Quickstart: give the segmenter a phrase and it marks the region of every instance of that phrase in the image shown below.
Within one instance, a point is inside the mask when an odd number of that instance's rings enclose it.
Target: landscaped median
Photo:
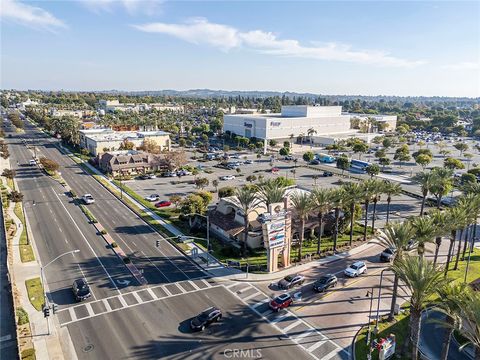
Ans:
[[[35,260],[33,249],[29,242],[25,218],[23,212],[22,203],[19,202],[15,204],[14,211],[15,214],[22,223],[21,234],[19,240],[20,257],[22,262],[27,262]]]
[[[29,300],[32,305],[37,311],[41,311],[44,303],[44,292],[40,277],[35,278],[29,279],[25,281],[25,285],[27,289]]]

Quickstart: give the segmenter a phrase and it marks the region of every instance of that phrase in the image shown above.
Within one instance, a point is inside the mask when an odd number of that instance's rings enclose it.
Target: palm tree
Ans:
[[[436,229],[435,240],[435,246],[436,244],[434,259],[433,263],[436,264],[438,259],[439,250],[442,242],[442,237],[447,235],[451,232],[449,221],[448,213],[437,209],[430,211],[429,216],[432,220]]]
[[[243,255],[245,256],[247,252],[247,245],[249,222],[249,214],[257,207],[259,203],[259,199],[257,197],[257,191],[255,187],[249,186],[246,186],[236,189],[236,198],[234,201],[240,209],[242,209],[243,214],[244,228]]]
[[[479,215],[480,209],[480,194],[470,193],[464,196],[465,201],[470,204],[470,209],[468,213],[469,217],[467,236],[465,238],[464,247],[462,253],[462,261],[464,260],[469,241],[470,239],[474,239],[476,234],[474,233],[472,234],[470,230],[473,224],[473,231],[475,232],[477,220]]]
[[[338,188],[338,189],[333,190],[332,197],[332,205],[335,210],[335,222],[333,238],[333,252],[335,253],[337,249],[337,244],[339,229],[339,221],[340,211],[345,203],[346,199],[346,195],[344,190],[342,188]]]
[[[417,217],[412,219],[412,225],[415,231],[415,238],[417,243],[417,247],[418,255],[423,258],[425,253],[425,244],[432,242],[437,232],[436,225],[433,218],[429,216],[424,216],[422,217]]]
[[[439,300],[436,308],[446,315],[445,324],[446,329],[440,360],[447,360],[452,336],[454,329],[458,327],[458,324],[461,318],[461,311],[460,300],[464,297],[467,290],[466,284],[452,282],[448,282],[437,289],[437,293]]]
[[[293,149],[293,139],[295,136],[293,133],[289,135],[290,143],[290,148]]]
[[[397,264],[404,256],[404,251],[407,247],[409,242],[414,235],[414,230],[409,222],[405,222],[401,223],[397,222],[398,223],[392,223],[387,226],[378,238],[380,244],[386,247],[397,249],[393,256],[393,265]],[[398,291],[398,285],[399,279],[397,274],[395,272],[391,306],[389,317],[389,321],[393,320]]]
[[[369,180],[365,180],[362,184],[362,196],[365,206],[364,214],[365,218],[364,223],[364,233],[363,240],[366,241],[368,218],[369,204],[375,191],[376,187],[376,181],[373,179],[367,179]]]
[[[464,293],[464,295],[458,299],[459,303],[460,312],[462,316],[456,330],[460,333],[460,335],[467,339],[467,342],[463,344],[460,348],[461,351],[466,345],[471,344],[473,345],[475,352],[475,359],[480,360],[480,293],[471,290]],[[467,324],[462,324],[463,321]]]
[[[295,213],[298,218],[300,222],[299,240],[299,244],[298,261],[300,262],[301,260],[303,243],[304,239],[305,223],[309,213],[312,208],[312,203],[310,195],[306,192],[298,190],[298,191],[294,192],[290,198],[290,200],[294,209]]]
[[[355,216],[355,206],[358,201],[362,198],[363,192],[362,186],[359,183],[348,182],[341,185],[343,189],[345,194],[345,202],[350,208],[350,234],[349,245],[352,246],[354,228]]]
[[[434,180],[434,176],[431,172],[427,172],[423,171],[415,175],[413,178],[414,181],[418,182],[421,188],[422,196],[422,200],[421,207],[420,216],[423,216],[426,198],[431,189]]]
[[[396,182],[389,181],[385,181],[383,190],[384,192],[387,196],[387,210],[386,221],[387,225],[389,222],[390,210],[390,206],[393,195],[394,196],[400,195],[402,191],[402,188],[400,184]]]
[[[444,276],[447,276],[452,255],[453,255],[453,249],[456,238],[457,231],[463,229],[465,225],[465,220],[467,216],[464,208],[458,206],[450,208],[447,213],[448,219],[448,223],[451,231],[450,234],[450,243],[448,251],[446,264],[445,267],[445,271]]]
[[[437,199],[437,208],[440,208],[442,197],[446,196],[452,188],[453,184],[453,170],[444,168],[434,168],[431,172],[433,175],[433,181],[430,190],[431,193],[434,194]]]
[[[468,194],[461,198],[457,203],[456,207],[463,209],[465,216],[462,222],[463,224],[461,234],[459,238],[456,257],[454,268],[454,270],[457,270],[461,251],[462,239],[462,235],[465,235],[465,243],[467,242],[468,236],[468,231],[464,228],[469,226],[474,220],[472,215],[476,215],[474,209],[476,196],[473,194]]]
[[[383,192],[384,194],[384,182],[380,180],[376,179],[373,180],[375,180],[375,184],[376,186],[374,187],[372,199],[373,203],[372,222],[372,232],[375,232],[375,225],[376,209],[378,201],[380,201],[380,197]]]
[[[314,128],[310,128],[307,130],[307,134],[309,137],[310,146],[311,148],[313,144],[313,140],[312,136],[313,134],[317,134],[317,132]]]
[[[320,188],[314,188],[311,193],[312,201],[314,209],[317,213],[319,226],[318,237],[317,250],[317,254],[320,254],[321,248],[321,244],[323,228],[323,216],[330,211],[331,207],[332,193],[332,189]]]
[[[258,188],[258,198],[265,204],[268,210],[270,205],[276,203],[283,202],[285,195],[285,187],[281,186],[273,179],[269,179],[259,183]]]
[[[418,360],[418,346],[421,322],[421,313],[425,305],[431,301],[430,297],[442,284],[442,273],[432,262],[428,261],[421,257],[407,256],[392,266],[392,269],[405,284],[411,295],[410,302],[410,319],[406,346],[411,343],[412,348],[411,359]]]

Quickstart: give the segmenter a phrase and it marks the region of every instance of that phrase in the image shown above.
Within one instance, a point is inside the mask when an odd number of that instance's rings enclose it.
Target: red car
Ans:
[[[279,168],[275,167],[274,166],[271,170],[272,173],[278,172],[279,170]]]
[[[164,200],[162,201],[161,201],[155,204],[155,207],[159,208],[162,207],[167,207],[171,205],[172,203],[170,201]]]
[[[286,293],[280,295],[274,299],[269,303],[269,307],[274,311],[277,312],[281,309],[283,309],[289,307],[293,302],[293,300],[290,294]]]

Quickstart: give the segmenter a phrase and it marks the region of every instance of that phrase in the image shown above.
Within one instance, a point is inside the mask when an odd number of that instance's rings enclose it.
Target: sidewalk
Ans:
[[[23,225],[20,219],[15,215],[14,211],[15,203],[11,202],[7,210],[7,214],[14,222],[17,230],[11,242],[12,246],[9,250],[13,255],[12,278],[12,282],[16,288],[18,296],[18,303],[28,314],[31,332],[31,338],[35,351],[35,355],[37,359],[77,359],[76,355],[67,330],[59,328],[56,317],[52,316],[49,317],[51,334],[48,335],[47,323],[41,311],[37,311],[30,302],[25,283],[28,279],[40,277],[40,263],[39,256],[26,216],[25,219],[28,236],[35,255],[35,260],[30,262],[22,263],[20,256],[20,241]],[[6,168],[10,168],[9,160],[1,159],[0,164],[0,173]],[[44,286],[44,290],[48,293],[48,285]],[[14,178],[14,184],[17,189],[18,187]]]

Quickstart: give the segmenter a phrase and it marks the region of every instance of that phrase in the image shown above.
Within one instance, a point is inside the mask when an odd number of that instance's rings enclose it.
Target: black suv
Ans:
[[[391,262],[396,252],[396,249],[392,247],[388,247],[387,249],[386,247],[380,255],[380,261],[385,262]]]
[[[92,296],[91,295],[90,287],[89,286],[85,279],[81,278],[83,279],[78,279],[73,282],[72,289],[76,301],[82,301],[87,299]]]
[[[324,171],[323,173],[323,177],[332,177],[333,175],[333,173],[329,171]]]
[[[196,317],[191,320],[190,326],[192,330],[198,330],[203,331],[205,328],[207,326],[213,322],[218,321],[222,318],[222,311],[215,307],[210,307],[204,311]]]
[[[331,287],[335,287],[338,281],[337,277],[335,275],[331,274],[327,274],[327,275],[320,277],[313,285],[313,290],[319,292],[324,292]]]

